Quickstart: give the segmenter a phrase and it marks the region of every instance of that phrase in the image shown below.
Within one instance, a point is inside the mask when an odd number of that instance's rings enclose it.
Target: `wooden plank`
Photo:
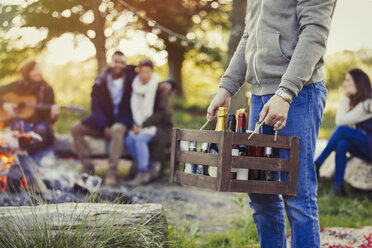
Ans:
[[[225,133],[221,131],[219,131],[219,132],[211,130],[193,130],[181,129],[179,135],[178,139],[180,140],[191,141],[203,142],[214,143],[219,143],[222,135]]]
[[[228,191],[230,179],[231,164],[232,150],[232,136],[225,132],[225,135],[221,137],[220,146],[220,167],[218,168],[217,181],[217,190],[220,191]]]
[[[290,168],[288,176],[288,194],[291,195],[296,195],[297,193],[298,175],[299,159],[300,143],[300,139],[296,137],[291,137],[290,161]]]
[[[251,135],[248,133],[232,133],[233,137],[233,139],[232,143],[235,144],[252,146],[265,147],[269,146],[273,148],[291,149],[290,148],[290,137],[284,136],[277,136],[277,139],[275,143],[274,140],[274,135],[254,134],[248,141],[248,137]]]
[[[276,181],[266,181],[244,180],[231,180],[230,185],[230,191],[233,192],[245,192],[249,193],[266,194],[288,194],[288,183]]]
[[[216,186],[217,178],[207,176],[192,174],[185,173],[181,171],[176,171],[175,176],[175,182],[181,184],[183,184],[193,186],[215,190],[217,190]]]
[[[171,151],[170,170],[169,181],[172,182],[174,182],[175,178],[175,171],[179,169],[179,163],[176,159],[177,153],[179,152],[180,142],[178,139],[180,130],[175,128],[173,128],[172,133],[172,140]]]
[[[196,152],[180,151],[178,151],[177,154],[176,160],[179,162],[183,162],[197,164],[212,166],[219,166],[219,162],[220,160],[218,155],[216,154],[212,154]]]
[[[232,159],[232,168],[242,168],[260,170],[280,171],[287,172],[289,171],[289,159],[273,158],[255,157],[233,156]]]

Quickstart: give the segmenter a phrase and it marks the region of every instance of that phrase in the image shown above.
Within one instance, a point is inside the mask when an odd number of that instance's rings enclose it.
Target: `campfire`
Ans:
[[[32,142],[32,139],[40,139],[38,135],[35,136],[35,133],[24,133],[17,131],[10,131],[6,132],[2,132],[0,139],[0,191],[2,192],[6,191],[15,192],[29,188],[29,183],[30,179],[34,179],[36,175],[32,175],[36,173],[36,168],[31,168],[35,165],[29,163],[25,164],[21,162],[25,160],[27,153],[24,151],[26,146]],[[0,127],[2,127],[1,123]]]

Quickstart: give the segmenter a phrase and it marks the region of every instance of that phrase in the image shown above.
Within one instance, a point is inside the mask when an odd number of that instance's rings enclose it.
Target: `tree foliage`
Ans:
[[[122,0],[26,0],[24,5],[9,5],[0,7],[0,31],[4,33],[15,27],[32,27],[47,30],[47,35],[40,43],[40,47],[44,47],[47,42],[66,33],[72,33],[76,35],[83,35],[95,45],[97,63],[99,72],[106,64],[106,50],[119,43],[118,41],[125,36],[127,31],[131,28],[144,30],[148,32],[152,31],[151,23],[147,23],[142,18],[133,18],[133,13],[124,6]],[[126,0],[126,2],[138,9],[138,16],[145,16],[174,31],[186,36],[198,23],[195,16],[202,16],[214,24],[226,29],[228,22],[221,13],[227,13],[227,9],[220,6],[228,6],[229,1],[223,0],[213,0],[209,1],[203,0]],[[186,52],[193,46],[181,46],[179,42],[169,42],[169,35],[163,32],[157,35],[163,41],[157,43],[157,49],[167,49],[170,75],[178,84],[178,93],[182,96],[181,75],[182,63]],[[211,60],[222,60],[217,47],[202,46],[201,52],[211,55]],[[112,30],[111,26],[125,15],[125,27],[120,30]]]

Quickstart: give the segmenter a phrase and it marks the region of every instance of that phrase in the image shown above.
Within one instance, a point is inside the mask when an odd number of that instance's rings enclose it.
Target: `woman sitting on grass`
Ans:
[[[346,153],[348,152],[352,155],[371,162],[372,154],[372,93],[370,81],[366,73],[359,69],[352,69],[347,73],[343,84],[345,97],[341,101],[336,116],[336,128],[329,140],[327,146],[315,162],[317,173],[319,179],[319,168],[332,151],[336,151],[335,163],[336,163],[334,182],[334,194],[343,196],[346,195],[344,188],[344,176],[347,160]]]

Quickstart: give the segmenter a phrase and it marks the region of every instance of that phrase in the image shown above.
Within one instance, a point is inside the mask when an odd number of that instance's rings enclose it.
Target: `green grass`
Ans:
[[[0,215],[0,247],[13,248],[30,248],[34,247],[43,248],[60,248],[69,247],[76,248],[105,247],[110,248],[119,247],[136,248],[134,247],[158,248],[163,247],[164,241],[163,235],[154,229],[157,220],[153,220],[155,225],[151,222],[147,223],[140,222],[121,226],[116,225],[117,220],[114,216],[119,205],[118,203],[112,203],[111,211],[106,218],[92,218],[92,215],[97,216],[88,205],[81,211],[77,211],[79,202],[74,204],[71,215],[60,212],[59,204],[46,205],[46,211],[43,216],[37,214],[37,207],[32,200],[31,205],[31,216],[26,219],[27,213],[22,218],[22,213],[19,209],[9,208],[9,214],[7,213]],[[85,198],[85,203],[92,203],[97,200],[95,196]],[[51,220],[53,217],[57,218],[58,228],[56,228]],[[36,195],[31,193],[37,202],[43,203],[41,199]],[[17,216],[13,215],[15,211],[19,211]],[[57,211],[57,214],[52,215],[51,213]]]

